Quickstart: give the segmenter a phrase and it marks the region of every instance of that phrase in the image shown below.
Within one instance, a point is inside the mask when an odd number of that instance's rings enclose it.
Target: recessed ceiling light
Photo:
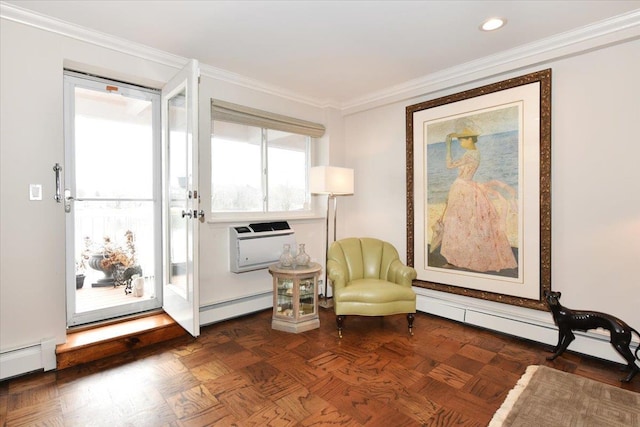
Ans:
[[[507,19],[494,17],[495,18],[486,19],[488,20],[484,21],[480,28],[484,31],[491,31],[496,30],[502,27],[506,24],[506,20]]]

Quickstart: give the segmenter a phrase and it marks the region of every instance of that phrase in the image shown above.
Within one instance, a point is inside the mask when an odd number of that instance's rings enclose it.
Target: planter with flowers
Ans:
[[[104,237],[103,245],[97,250],[92,253],[88,260],[88,265],[93,269],[104,272],[104,277],[92,284],[92,287],[117,286],[125,286],[125,293],[130,293],[132,276],[136,274],[142,275],[142,268],[137,264],[135,244],[133,232],[129,230],[125,234],[125,243],[122,245],[118,245],[113,242],[109,236]]]

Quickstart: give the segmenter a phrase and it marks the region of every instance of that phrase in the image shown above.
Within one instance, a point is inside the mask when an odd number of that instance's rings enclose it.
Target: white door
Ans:
[[[198,91],[199,69],[197,60],[192,60],[162,89],[163,148],[162,152],[163,196],[162,200],[163,218],[163,309],[193,336],[199,336],[198,238],[198,225],[203,213],[199,209],[198,176]]]

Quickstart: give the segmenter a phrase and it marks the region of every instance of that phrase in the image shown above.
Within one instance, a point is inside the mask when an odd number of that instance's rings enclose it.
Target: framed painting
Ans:
[[[551,290],[551,216],[550,207],[551,131],[551,70],[548,69],[406,107],[407,145],[407,262],[419,272],[414,286],[536,309],[546,309],[543,299],[544,290]]]

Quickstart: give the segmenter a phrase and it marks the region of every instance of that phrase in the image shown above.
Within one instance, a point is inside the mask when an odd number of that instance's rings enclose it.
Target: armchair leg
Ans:
[[[413,330],[412,332],[414,319],[415,317],[413,313],[408,313],[407,316],[408,325],[409,333],[412,337],[413,335]]]
[[[339,337],[341,340],[342,336],[342,331],[344,323],[345,316],[342,315],[338,315],[336,318],[336,319],[338,330]]]

